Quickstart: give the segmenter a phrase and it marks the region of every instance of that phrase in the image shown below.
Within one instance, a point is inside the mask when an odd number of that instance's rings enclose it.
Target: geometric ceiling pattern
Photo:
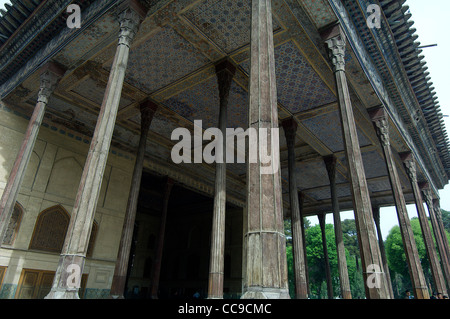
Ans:
[[[193,122],[195,120],[202,120],[202,127],[205,129],[212,127],[218,127],[219,107],[220,102],[217,78],[215,76],[193,86],[163,102],[163,104],[183,117]],[[246,129],[248,125],[247,120],[248,93],[233,80],[230,90],[227,109],[227,127],[234,128],[241,127]]]
[[[305,127],[309,130],[316,136],[333,152],[338,152],[344,150],[344,145],[342,135],[342,131],[340,121],[340,116],[338,111],[333,111],[326,113],[317,115],[317,116],[303,120],[302,122]],[[361,130],[357,129],[359,143],[361,147],[366,146],[371,144],[371,142]]]
[[[150,128],[151,132],[146,152],[170,166],[170,149],[176,141],[170,141],[171,134],[178,126],[191,128],[194,120],[201,120],[203,129],[218,127],[219,107],[219,89],[213,64],[226,56],[236,67],[228,98],[227,115],[227,127],[247,129],[248,125],[249,83],[250,59],[249,50],[251,15],[251,0],[171,0],[143,21],[137,38],[131,46],[113,139],[114,145],[133,152],[138,143],[140,122],[139,103],[148,97],[160,106],[154,115]],[[294,1],[280,0],[273,2],[274,53],[278,107],[280,120],[293,116],[299,125],[296,138],[296,181],[298,189],[305,193],[305,205],[312,209],[324,202],[329,206],[329,180],[322,157],[334,153],[338,159],[337,179],[339,199],[352,205],[339,114],[337,110],[333,74],[321,48],[317,46],[318,28],[333,21],[333,16],[326,1]],[[93,131],[108,79],[117,40],[110,32],[118,29],[112,12],[108,12],[55,56],[55,60],[75,67],[59,83],[55,96],[48,109],[52,114],[48,119],[89,136]],[[369,187],[374,192],[386,193],[386,169],[383,158],[373,136],[373,126],[364,116],[356,115],[357,131]],[[227,171],[232,177],[227,185],[238,196],[245,198],[246,164],[227,164]],[[39,83],[38,76],[33,76],[16,91],[15,102],[34,106]],[[199,171],[198,165],[184,165],[180,170],[199,177],[203,182],[214,185],[214,167],[206,165],[207,171]],[[280,128],[280,140],[283,193],[288,191],[287,149],[284,131]],[[358,76],[357,91],[352,100],[360,98],[362,111],[370,93],[362,72]],[[345,59],[352,67],[349,82],[358,71],[358,62],[347,54]],[[402,181],[408,180],[400,171]],[[369,97],[372,104],[376,97]]]
[[[251,0],[204,0],[201,3],[185,13],[184,16],[197,28],[208,37],[212,39],[216,39],[215,44],[227,54],[249,43],[250,39],[251,11]],[[275,18],[273,21],[273,29],[277,30],[279,26]]]
[[[127,72],[126,81],[136,87],[148,94],[161,88],[172,82],[177,80],[202,66],[209,61],[186,40],[169,27],[164,27],[146,41],[132,48],[130,52],[130,56],[127,68]]]
[[[302,55],[297,47],[291,40],[276,47],[275,48],[275,69],[277,80],[276,84],[278,101],[293,114],[330,103],[335,102],[336,98],[333,93],[329,90],[311,66]],[[250,60],[240,64],[249,75]]]

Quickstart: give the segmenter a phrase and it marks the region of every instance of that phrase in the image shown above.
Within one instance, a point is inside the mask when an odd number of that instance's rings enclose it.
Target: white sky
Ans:
[[[450,50],[450,42],[448,39],[446,24],[450,10],[450,1],[446,0],[407,0],[406,4],[409,5],[412,16],[411,20],[415,22],[413,26],[417,30],[418,40],[422,45],[437,44],[437,47],[424,48],[422,53],[425,57],[432,82],[441,107],[441,110],[444,115],[450,115],[450,90],[447,83],[450,72],[450,60],[448,57]],[[392,226],[398,224],[395,208],[382,208],[380,212],[381,228],[384,240]],[[441,207],[446,210],[450,210],[450,186],[446,185],[444,189],[440,191]],[[408,205],[408,212],[410,217],[416,217],[417,213],[414,205]],[[341,212],[341,219],[354,219],[353,212]],[[447,131],[450,135],[450,117],[444,118]],[[317,216],[310,218],[312,224],[318,224]],[[4,3],[10,3],[10,1],[0,0],[0,8],[4,8]],[[328,214],[327,219],[327,223],[332,223],[332,215]]]

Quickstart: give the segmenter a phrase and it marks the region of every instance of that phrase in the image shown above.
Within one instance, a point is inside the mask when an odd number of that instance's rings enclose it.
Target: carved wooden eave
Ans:
[[[425,63],[420,55],[419,43],[415,41],[417,37],[414,33],[415,29],[411,28],[413,22],[408,22],[411,15],[407,13],[408,7],[402,5],[405,1],[394,1],[389,0],[380,2],[382,10],[380,29],[367,27],[366,20],[370,13],[366,13],[366,6],[371,3],[360,1],[329,1],[344,28],[349,41],[377,95],[385,106],[404,142],[413,153],[417,160],[421,173],[421,179],[430,181],[434,194],[438,196],[437,190],[442,188],[448,181],[449,164],[448,141],[438,105],[428,81]]]

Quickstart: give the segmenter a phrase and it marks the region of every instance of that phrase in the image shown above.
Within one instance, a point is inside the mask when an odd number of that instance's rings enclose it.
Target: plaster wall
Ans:
[[[14,298],[23,268],[55,271],[59,260],[59,254],[39,251],[32,251],[28,249],[38,215],[41,211],[59,204],[71,214],[91,138],[82,136],[43,124],[40,130],[17,200],[23,208],[23,214],[16,238],[11,246],[2,245],[0,249],[0,266],[7,266],[0,292],[0,298]],[[115,260],[117,255],[135,158],[130,154],[111,148],[102,184],[95,217],[98,228],[92,258],[87,258],[83,273],[88,274],[85,298],[100,298],[108,296],[114,271]],[[2,194],[22,141],[28,120],[12,111],[6,105],[0,104],[0,195]]]

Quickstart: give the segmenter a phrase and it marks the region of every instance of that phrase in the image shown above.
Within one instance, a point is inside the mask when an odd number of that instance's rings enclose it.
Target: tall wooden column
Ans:
[[[244,238],[244,263],[246,267],[244,271],[243,299],[289,298],[286,256],[286,241],[284,232],[281,182],[279,150],[278,121],[273,35],[271,0],[252,0],[252,10],[250,59],[249,109],[249,128],[256,129],[258,138],[266,128],[270,143],[264,147],[258,142],[258,157],[256,162],[247,162],[247,220]],[[271,167],[263,163],[260,158],[261,152],[264,148],[271,156]]]
[[[388,286],[390,297],[392,299],[394,299],[394,295],[393,290],[388,263],[386,255],[385,250],[380,224],[380,208],[378,207],[374,207],[372,208],[374,220],[376,227],[381,256],[382,256],[383,266],[384,271],[386,275]]]
[[[434,211],[436,215],[437,223],[440,230],[441,235],[449,263],[450,263],[450,250],[448,238],[447,238],[442,218],[442,214],[439,202],[439,199],[433,199],[433,203]]]
[[[334,155],[330,155],[323,158],[327,171],[330,182],[330,189],[332,204],[333,216],[335,235],[337,254],[340,283],[341,294],[343,299],[352,299],[345,252],[341,222],[339,204],[336,187],[336,158]]]
[[[170,195],[174,182],[172,179],[168,178],[167,179],[164,190],[163,202],[159,233],[157,241],[156,251],[155,256],[155,260],[153,265],[152,276],[152,284],[151,293],[152,299],[158,299],[158,294],[160,277],[162,258],[166,225],[167,220],[168,206]]]
[[[414,295],[416,299],[429,299],[429,294],[424,274],[420,261],[419,255],[407,210],[400,179],[398,173],[397,168],[390,145],[389,130],[389,125],[387,117],[383,107],[378,107],[369,111],[378,137],[383,150],[384,156],[395,204],[405,253]]]
[[[339,25],[335,25],[321,34],[328,48],[336,81],[337,94],[344,145],[348,164],[348,175],[351,187],[353,206],[363,269],[363,274],[365,285],[366,297],[369,299],[382,299],[389,298],[386,277],[384,272],[373,274],[368,270],[377,268],[383,269],[381,256],[377,242],[376,234],[373,219],[369,194],[359,143],[353,111],[345,73],[345,37]],[[371,279],[375,275],[377,279],[374,285],[371,283]]]
[[[303,209],[304,197],[305,197],[304,193],[300,192],[298,192],[298,196],[299,208],[301,224],[302,233],[302,237],[303,249],[302,247],[304,257],[305,269],[306,282],[304,285],[307,287],[302,289],[302,293],[301,295],[302,299],[307,299],[310,294],[309,278],[308,265],[306,247],[306,242],[305,233],[306,231],[304,222]]]
[[[288,163],[289,185],[289,192],[291,216],[291,225],[293,249],[294,268],[295,286],[295,295],[297,299],[307,299],[307,285],[306,268],[304,246],[304,239],[300,211],[300,207],[296,182],[295,169],[295,149],[294,149],[297,124],[293,118],[286,119],[282,123],[286,138],[288,150]]]
[[[416,165],[411,153],[407,152],[408,153],[401,153],[400,156],[403,162],[412,187],[417,210],[425,245],[435,286],[438,291],[442,292],[445,287],[444,279],[441,268],[439,267],[439,263],[437,255],[429,226],[427,217],[424,209],[422,195],[417,180]]]
[[[79,186],[65,240],[51,290],[46,299],[78,299],[79,283],[84,266],[92,225],[105,168],[108,156],[120,99],[129,53],[131,42],[137,32],[140,21],[145,17],[145,11],[137,1],[125,1],[123,5],[119,18],[120,25],[119,40],[102,104]]]
[[[447,238],[443,238],[439,227],[434,209],[432,194],[431,190],[426,183],[418,186],[421,188],[423,194],[428,208],[429,214],[434,235],[438,249],[441,261],[442,268],[444,277],[448,284],[450,281],[450,271],[447,252],[446,251],[443,240]],[[447,293],[446,289],[445,280],[443,283],[443,287],[441,291],[444,295]]]
[[[324,266],[326,277],[327,291],[328,299],[333,299],[333,290],[331,276],[331,272],[329,258],[326,240],[325,218],[326,217],[325,213],[320,213],[322,214],[318,214],[318,217],[321,230],[322,240],[322,245],[324,257]]]
[[[0,243],[2,242],[8,227],[16,200],[19,192],[22,181],[25,175],[26,171],[40,128],[48,101],[57,84],[58,80],[62,77],[65,71],[57,64],[50,62],[42,66],[40,77],[40,87],[36,104],[26,130],[25,135],[11,171],[0,201]]]
[[[110,292],[110,296],[115,299],[124,299],[124,293],[129,259],[135,221],[137,207],[142,175],[147,140],[149,128],[155,112],[157,108],[157,105],[149,100],[148,100],[140,104],[141,121],[140,138],[136,158],[125,215],[121,238],[115,268],[112,284]]]
[[[227,60],[223,60],[216,65],[216,72],[218,83],[220,103],[219,108],[219,128],[223,135],[222,145],[222,149],[216,149],[216,165],[214,205],[212,226],[210,264],[209,273],[208,299],[223,299],[224,263],[225,227],[226,203],[226,144],[227,108],[229,93],[235,71],[235,67]],[[222,161],[218,161],[219,157]]]

